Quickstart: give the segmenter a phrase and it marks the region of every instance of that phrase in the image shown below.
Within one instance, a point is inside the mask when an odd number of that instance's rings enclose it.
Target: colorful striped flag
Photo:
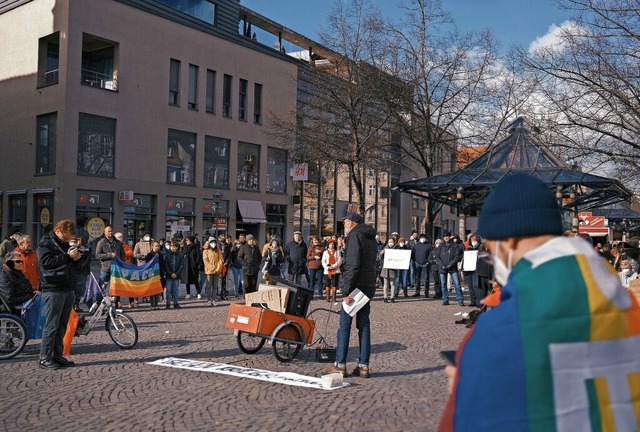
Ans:
[[[502,291],[500,304],[480,316],[457,352],[458,375],[438,431],[547,432],[604,431],[638,431],[640,427],[640,307],[621,285],[616,273],[592,248],[584,239],[559,237],[530,252],[515,265]]]
[[[152,260],[142,266],[126,263],[116,257],[112,260],[109,295],[114,296],[143,297],[162,293],[163,289],[161,283],[159,263],[156,255]]]

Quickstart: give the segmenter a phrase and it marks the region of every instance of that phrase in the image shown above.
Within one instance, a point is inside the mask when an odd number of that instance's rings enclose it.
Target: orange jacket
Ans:
[[[23,261],[24,261],[22,271],[25,276],[29,281],[31,286],[34,290],[38,290],[39,284],[38,258],[35,250],[31,250],[27,253],[23,252],[18,245],[14,251],[21,253]]]
[[[129,245],[125,242],[122,243],[125,257],[125,262],[130,263],[132,262],[133,252],[133,251]]]

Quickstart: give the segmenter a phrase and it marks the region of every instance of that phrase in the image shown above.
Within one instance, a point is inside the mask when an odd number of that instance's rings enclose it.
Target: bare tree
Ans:
[[[546,108],[545,119],[555,145],[562,148],[568,159],[579,161],[586,166],[602,166],[613,168],[619,179],[631,186],[637,185],[640,174],[640,141],[640,29],[640,6],[636,0],[561,0],[559,4],[574,12],[575,21],[563,26],[556,43],[537,47],[529,52],[520,51],[526,66],[538,74]]]

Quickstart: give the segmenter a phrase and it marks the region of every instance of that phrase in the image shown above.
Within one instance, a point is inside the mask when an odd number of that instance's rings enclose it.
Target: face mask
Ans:
[[[77,247],[77,242],[73,241],[71,241],[70,243],[69,241],[69,246],[72,247]]]
[[[420,241],[420,243],[426,243],[426,239],[424,238],[422,238],[418,241]]]
[[[215,249],[216,247],[217,249],[217,244],[215,243],[210,244],[211,247]]]
[[[476,247],[478,246],[478,242],[471,242],[472,247]]]
[[[509,252],[507,265],[505,265],[501,259],[497,255],[493,255],[494,272],[495,280],[502,286],[506,285],[509,275],[511,271],[511,264],[512,260],[513,250],[510,249]],[[495,248],[498,252],[499,250],[500,241],[497,241]]]
[[[387,244],[390,246],[388,247],[394,247],[395,243],[391,242]]]
[[[170,245],[166,245],[165,248],[165,249],[170,250]]]
[[[630,269],[624,269],[623,268],[622,273],[624,276],[628,276],[630,273]]]
[[[144,241],[148,241],[150,240],[150,236],[144,236],[143,239]]]
[[[404,247],[405,243],[401,242],[399,244],[400,247]]]

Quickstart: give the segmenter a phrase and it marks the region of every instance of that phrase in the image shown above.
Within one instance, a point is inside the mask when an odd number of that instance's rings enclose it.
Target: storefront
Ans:
[[[50,232],[53,226],[54,208],[54,200],[53,189],[32,189],[33,199],[32,237],[33,244],[37,245],[40,239],[46,234]]]
[[[266,204],[266,239],[267,241],[272,235],[279,239],[281,243],[285,241],[285,231],[287,219],[287,205],[281,204]]]
[[[104,234],[104,228],[113,224],[113,192],[89,190],[76,190],[76,230],[79,236],[88,236],[89,244],[96,243],[99,238]]]
[[[259,235],[260,228],[259,224],[267,222],[264,210],[260,201],[248,200],[239,200],[237,202],[237,208],[236,213],[237,217],[236,230],[236,239],[239,233],[252,234],[256,239],[260,239]]]
[[[194,225],[195,221],[194,204],[194,198],[170,196],[167,197],[165,212],[166,214],[165,222],[166,226],[165,233],[165,238],[172,240],[180,240],[185,237],[194,235]]]
[[[202,238],[205,239],[211,236],[215,236],[228,233],[228,210],[229,200],[220,200],[219,205],[212,199],[203,199],[203,208],[202,223],[203,231]]]
[[[7,192],[8,198],[8,217],[7,221],[8,229],[8,235],[10,235],[17,230],[23,233],[27,232],[26,216],[27,216],[27,190],[15,190]]]
[[[156,227],[156,197],[152,195],[138,194],[131,193],[132,199],[120,200],[124,207],[124,226],[123,233],[126,241],[133,245],[138,242],[145,232],[149,232],[152,236],[156,235],[155,229]],[[128,195],[123,198],[131,198]]]

